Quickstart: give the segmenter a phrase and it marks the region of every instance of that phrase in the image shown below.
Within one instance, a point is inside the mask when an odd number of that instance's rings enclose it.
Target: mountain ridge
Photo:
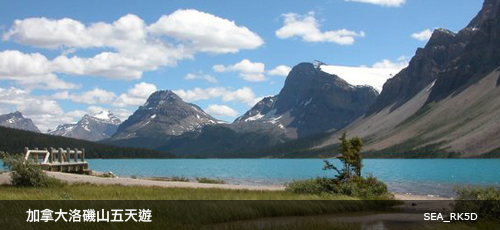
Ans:
[[[270,123],[274,124],[288,132],[287,136],[294,139],[342,128],[363,114],[373,102],[379,93],[372,87],[368,86],[353,86],[338,76],[324,72],[319,68],[310,63],[301,63],[292,68],[282,89],[279,94],[272,97],[265,98],[258,103],[243,116],[236,119],[235,124],[240,124],[244,122],[248,122],[254,124],[258,122]]]
[[[155,148],[163,145],[162,141],[172,136],[182,135],[183,133],[198,129],[205,125],[221,123],[219,121],[208,114],[196,105],[185,102],[171,90],[159,90],[150,95],[144,105],[139,107],[132,115],[119,126],[115,134],[104,142],[122,145],[130,145],[134,146],[143,143],[148,143],[149,147]]]
[[[36,125],[35,125],[31,119],[27,118],[25,118],[21,112],[17,111],[16,112],[0,115],[0,126],[11,128],[13,128],[23,130],[36,132],[40,133],[40,131]]]
[[[60,125],[53,130],[49,130],[48,134],[67,137],[84,140],[93,141],[99,141],[111,137],[116,131],[118,127],[121,123],[120,119],[115,116],[109,111],[101,111],[101,112],[92,116],[86,113],[76,124],[64,124]]]
[[[340,134],[345,131],[352,135],[359,136],[365,140],[367,150],[374,156],[393,156],[404,157],[405,153],[417,153],[424,157],[433,153],[452,154],[459,157],[477,157],[500,148],[500,124],[496,118],[500,116],[500,102],[494,99],[500,95],[499,81],[500,51],[500,0],[486,0],[482,9],[469,25],[457,33],[442,29],[435,30],[431,38],[424,48],[419,48],[407,67],[386,83],[381,94],[375,103],[365,115],[342,130],[333,134],[321,144],[315,146],[311,149],[319,149],[335,145]]]
[[[111,138],[103,142],[128,146],[156,148],[185,156],[216,156],[226,154],[231,152],[246,153],[295,139],[342,128],[358,117],[362,115],[377,96],[378,92],[371,87],[363,86],[352,86],[338,76],[327,73],[310,63],[300,63],[292,69],[281,92],[277,95],[266,97],[257,103],[249,110],[230,124],[223,124],[211,117],[195,105],[183,102],[181,98],[169,90],[158,91],[152,94],[146,103],[141,107],[119,127],[117,133]],[[146,128],[152,121],[151,116],[155,118],[159,111],[163,111],[163,123],[154,123],[154,129]],[[191,124],[190,128],[186,129],[186,121],[193,121],[193,117],[202,118],[209,118],[199,123]]]

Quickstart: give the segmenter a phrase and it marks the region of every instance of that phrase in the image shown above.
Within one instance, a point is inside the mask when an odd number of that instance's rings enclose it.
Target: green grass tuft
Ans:
[[[196,178],[196,179],[199,183],[216,184],[226,184],[226,181],[221,179],[215,178],[217,179],[202,177],[200,178]]]

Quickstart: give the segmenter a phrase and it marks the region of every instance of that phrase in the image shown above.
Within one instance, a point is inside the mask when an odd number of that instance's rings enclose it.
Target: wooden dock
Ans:
[[[73,173],[89,174],[88,164],[85,160],[85,149],[55,148],[51,148],[40,150],[37,148],[31,150],[28,148],[24,148],[25,161],[30,161],[34,164],[39,166],[43,169],[49,171],[53,171]]]

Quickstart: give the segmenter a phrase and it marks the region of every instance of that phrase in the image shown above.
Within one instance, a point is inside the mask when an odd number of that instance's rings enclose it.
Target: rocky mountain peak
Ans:
[[[14,112],[9,115],[12,115],[12,117],[24,118],[24,117],[21,112],[17,111]]]
[[[478,73],[484,74],[490,72],[494,68],[498,67],[498,61],[500,57],[497,53],[500,34],[500,0],[486,0],[481,10],[468,26],[457,33],[444,29],[437,29],[433,32],[432,36],[424,48],[419,48],[407,67],[384,84],[383,90],[377,100],[367,113],[369,115],[376,113],[390,106],[391,111],[397,109],[428,86],[434,84],[428,102],[440,100],[459,88]]]
[[[441,28],[439,28],[434,30],[432,35],[427,44],[426,45],[426,49],[439,46],[448,46],[453,41],[457,34],[447,29]]]
[[[289,100],[278,100],[276,107],[280,107],[278,112],[283,112],[293,107],[298,100],[308,94],[316,75],[322,71],[317,70],[312,63],[300,63],[292,68],[288,76],[282,89],[279,94],[281,98],[288,98]]]
[[[113,113],[109,111],[102,111],[94,115],[85,114],[76,124],[64,124],[60,125],[53,130],[49,130],[49,134],[54,135],[68,137],[85,140],[94,141],[99,141],[110,137],[115,133],[117,129],[119,124],[121,123],[120,119],[113,115]]]
[[[185,132],[199,129],[205,125],[219,123],[219,121],[208,114],[196,105],[185,102],[171,90],[160,90],[151,94],[144,105],[139,107],[139,109],[118,127],[116,134],[111,138],[110,142],[133,138],[150,137],[155,137],[178,136]]]
[[[295,81],[298,79],[312,79],[314,75],[315,74],[320,71],[319,69],[315,67],[313,63],[305,62],[301,63],[300,63],[293,67],[291,71],[288,76],[287,79],[292,79],[291,81]],[[289,78],[288,77],[292,77],[290,78]]]
[[[5,127],[18,129],[35,132],[40,132],[40,131],[32,121],[31,119],[27,118],[25,118],[21,112],[17,111],[12,113],[1,115],[0,116],[0,126],[4,126]]]
[[[282,89],[278,95],[271,97],[266,97],[258,103],[250,110],[242,116],[235,120],[235,124],[239,130],[245,129],[242,124],[247,122],[246,130],[257,127],[262,130],[264,124],[275,130],[280,129],[285,133],[287,137],[293,138],[302,137],[341,128],[348,124],[353,120],[362,115],[375,100],[378,95],[377,91],[371,87],[367,86],[354,86],[349,84],[338,76],[326,73],[317,68],[311,63],[300,63],[294,67],[289,74]]]
[[[235,123],[240,122],[245,122],[250,121],[253,119],[258,119],[263,117],[264,115],[262,114],[266,114],[270,112],[277,98],[276,96],[269,96],[264,98],[255,105],[243,115],[238,118],[234,121]]]
[[[466,35],[467,41],[463,43],[464,47],[456,57],[448,62],[446,66],[442,69],[439,77],[436,81],[427,101],[427,103],[432,103],[444,99],[450,95],[458,93],[465,89],[465,86],[475,83],[489,74],[500,66],[500,0],[486,0],[482,9],[467,28],[461,31],[467,31]]]
[[[150,95],[146,102],[143,106],[146,107],[151,108],[158,107],[167,103],[170,103],[183,102],[183,100],[171,90],[159,90]]]
[[[500,10],[500,0],[485,0],[483,4],[483,6],[481,10],[473,20],[468,24],[467,28],[476,28],[480,27],[480,25],[486,21],[491,19],[497,17],[498,13]]]

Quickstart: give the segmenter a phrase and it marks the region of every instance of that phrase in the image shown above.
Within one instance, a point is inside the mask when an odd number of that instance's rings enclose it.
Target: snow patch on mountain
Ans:
[[[265,116],[260,113],[257,114],[248,118],[243,121],[247,122],[252,121],[259,120]]]

